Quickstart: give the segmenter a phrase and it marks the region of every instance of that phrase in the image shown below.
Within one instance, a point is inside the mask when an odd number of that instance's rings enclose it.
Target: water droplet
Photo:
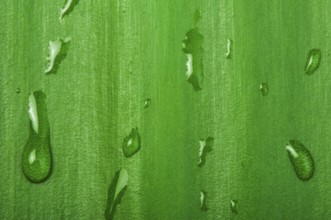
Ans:
[[[67,16],[79,2],[79,0],[66,0],[65,2],[65,6],[64,4],[63,8],[61,8],[60,13],[60,18],[59,16],[60,22],[66,14]]]
[[[269,91],[268,84],[266,83],[261,83],[260,86],[260,90],[263,96],[267,96]]]
[[[203,211],[208,211],[208,209],[206,203],[207,198],[207,194],[203,189],[200,193],[200,210]]]
[[[106,206],[105,213],[105,220],[109,220],[113,219],[117,205],[120,204],[122,198],[126,190],[128,182],[128,173],[126,169],[121,169],[116,172],[114,177],[108,189],[107,208]]]
[[[313,158],[310,152],[309,151],[303,144],[296,140],[290,140],[286,147],[290,160],[299,179],[304,181],[308,180],[313,177],[314,171],[314,163]]]
[[[206,154],[211,151],[212,151],[213,146],[214,142],[214,138],[212,137],[208,137],[205,139],[200,139],[199,142],[200,147],[199,148],[199,157],[198,166],[201,167],[205,164],[206,160]]]
[[[123,154],[124,152],[125,157],[129,157],[133,156],[136,152],[138,152],[141,146],[140,145],[140,136],[138,130],[138,128],[137,127],[132,129],[130,134],[126,137],[124,138],[122,146]]]
[[[18,94],[21,92],[20,88],[17,88],[16,91],[17,95]]]
[[[233,43],[231,39],[228,39],[227,42],[227,47],[226,58],[230,59],[232,55],[232,45]]]
[[[318,68],[320,64],[321,58],[321,50],[319,49],[311,49],[308,54],[307,62],[306,65],[305,69],[305,73],[310,75],[314,73]]]
[[[71,38],[69,37],[64,39],[58,39],[54,41],[49,41],[49,55],[47,58],[48,61],[46,70],[45,71],[46,74],[51,73],[55,73],[57,70],[59,66],[59,65],[66,56],[67,54],[68,48],[68,44],[71,40]]]
[[[236,214],[238,214],[238,201],[236,200],[231,200],[230,203],[230,207],[232,212]]]
[[[195,29],[192,29],[187,32],[185,40],[183,40],[183,50],[185,54],[186,52],[187,60],[186,65],[187,69],[186,73],[187,77],[187,81],[192,84],[193,87],[195,91],[202,89],[202,85],[204,76],[203,71],[203,50],[202,46],[203,42],[203,36],[199,33],[198,28],[193,28]]]
[[[144,108],[148,108],[151,104],[151,100],[152,99],[149,98],[145,99],[144,104]]]
[[[50,176],[52,167],[52,159],[50,141],[50,133],[49,124],[47,116],[46,95],[41,91],[34,91],[29,97],[29,115],[31,122],[30,131],[30,135],[28,140],[24,147],[22,158],[22,169],[24,174],[31,182],[35,183],[39,183],[44,181]]]

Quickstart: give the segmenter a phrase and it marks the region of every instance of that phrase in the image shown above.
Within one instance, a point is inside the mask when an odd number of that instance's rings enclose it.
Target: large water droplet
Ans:
[[[227,47],[226,58],[230,59],[232,55],[232,45],[233,43],[231,39],[228,39],[227,42]]]
[[[151,103],[151,99],[150,98],[146,98],[148,99],[145,99],[144,104],[144,108],[146,108],[150,107]]]
[[[122,198],[126,190],[128,182],[128,174],[126,169],[121,169],[116,172],[114,177],[108,189],[107,208],[106,206],[105,213],[105,220],[109,220],[113,219],[117,205],[120,204]]]
[[[22,158],[22,169],[24,174],[31,182],[38,183],[45,181],[49,177],[51,173],[52,165],[52,158],[50,142],[50,133],[49,124],[47,116],[46,95],[41,91],[35,91],[30,95],[29,100],[29,116],[31,121],[30,130],[30,135],[28,140],[24,147]]]
[[[59,65],[66,56],[67,55],[68,47],[68,43],[72,40],[70,39],[72,38],[68,37],[64,39],[58,39],[54,41],[49,41],[49,48],[48,46],[49,51],[49,55],[47,58],[48,61],[46,70],[45,71],[46,74],[51,73],[56,73],[56,72],[59,67]]]
[[[204,76],[203,71],[203,50],[202,46],[203,42],[203,36],[199,33],[198,28],[193,28],[195,29],[192,29],[187,32],[185,40],[183,40],[183,51],[186,53],[187,59],[186,65],[187,69],[186,73],[187,77],[187,81],[192,84],[193,87],[195,91],[202,89],[202,85]]]
[[[287,152],[288,150],[288,155],[296,173],[299,179],[304,181],[308,180],[313,177],[314,171],[314,163],[313,158],[310,152],[309,151],[303,144],[296,140],[290,140],[287,146],[286,147]]]
[[[230,208],[233,213],[238,214],[238,201],[236,200],[231,200],[230,203]]]
[[[200,139],[199,142],[200,147],[199,148],[199,157],[198,166],[201,167],[205,164],[206,160],[206,154],[211,151],[212,151],[213,146],[214,142],[214,138],[212,137],[208,137],[205,139]]]
[[[311,49],[308,54],[307,62],[306,65],[305,69],[305,73],[310,75],[314,73],[316,71],[320,64],[321,58],[321,50],[319,49]]]
[[[200,193],[200,207],[201,211],[208,211],[208,209],[206,203],[207,198],[207,194],[203,189]]]
[[[66,0],[65,2],[65,6],[64,4],[63,8],[61,8],[60,13],[60,18],[59,16],[60,22],[66,14],[67,16],[79,2],[79,0]]]
[[[260,86],[260,88],[259,88],[263,96],[267,96],[269,92],[268,84],[266,83],[261,83]]]
[[[126,137],[124,138],[122,146],[123,154],[124,152],[125,157],[130,157],[134,155],[135,153],[139,151],[140,147],[140,136],[138,130],[138,128],[137,127],[132,129],[130,134]]]

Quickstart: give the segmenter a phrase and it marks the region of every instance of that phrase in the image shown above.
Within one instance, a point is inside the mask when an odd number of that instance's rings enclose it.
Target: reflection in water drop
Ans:
[[[36,91],[31,94],[29,98],[29,115],[31,122],[30,131],[30,135],[28,140],[24,147],[21,166],[24,174],[31,182],[35,183],[39,183],[44,181],[50,176],[52,168],[52,158],[50,142],[50,133],[49,124],[47,116],[46,95],[41,91]]]
[[[146,108],[150,107],[151,103],[151,99],[150,98],[146,98],[148,99],[145,99],[144,104],[144,108]]]
[[[141,146],[140,145],[140,135],[138,131],[138,129],[137,127],[132,129],[130,134],[126,137],[123,140],[122,149],[125,156],[125,157],[129,157],[133,156],[136,152],[138,152]]]
[[[189,30],[186,35],[185,40],[183,40],[183,52],[186,53],[187,59],[186,64],[187,72],[186,70],[187,80],[190,84],[191,83],[195,91],[202,89],[202,85],[204,76],[203,71],[203,50],[202,46],[203,42],[203,36],[199,33],[198,28],[194,28],[194,29]]]
[[[301,180],[306,181],[313,177],[315,167],[313,158],[311,154],[308,150],[303,144],[296,140],[290,140],[286,147],[287,152],[298,178]]]
[[[307,62],[306,65],[305,69],[305,73],[309,75],[313,74],[318,68],[320,64],[321,58],[321,50],[319,49],[311,49],[308,54]]]
[[[236,214],[238,214],[238,201],[236,200],[231,200],[230,203],[230,207],[232,212]]]
[[[207,198],[207,194],[203,189],[200,193],[200,210],[203,211],[208,211],[208,209],[206,203]]]
[[[261,83],[260,86],[260,90],[263,96],[267,96],[269,91],[268,84],[266,83]]]

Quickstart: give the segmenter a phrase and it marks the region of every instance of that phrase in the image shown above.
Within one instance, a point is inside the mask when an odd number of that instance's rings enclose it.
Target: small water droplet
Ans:
[[[305,69],[305,73],[309,75],[313,74],[318,68],[320,64],[321,58],[321,50],[319,49],[312,49],[308,52],[308,56],[306,65]]]
[[[65,6],[64,4],[63,8],[61,8],[60,13],[60,18],[59,16],[60,22],[66,14],[67,16],[79,2],[79,0],[66,0],[65,2]]]
[[[232,45],[233,43],[231,39],[228,39],[227,42],[227,47],[226,58],[230,59],[232,55]]]
[[[207,194],[203,189],[200,193],[200,210],[203,211],[208,211],[208,209],[206,203],[207,198]]]
[[[49,41],[49,48],[48,46],[49,51],[49,55],[47,58],[48,61],[46,70],[44,72],[45,74],[52,73],[56,73],[56,72],[59,67],[59,65],[66,56],[67,55],[68,47],[68,43],[72,40],[70,39],[72,38],[68,37],[64,39],[58,39],[54,41]]]
[[[146,98],[148,99],[145,99],[144,104],[144,108],[146,108],[150,107],[151,103],[151,99],[150,98]]]
[[[137,127],[132,129],[130,134],[126,137],[124,138],[122,146],[123,154],[124,152],[125,157],[129,157],[133,156],[136,152],[138,152],[141,146],[140,145],[140,135],[138,131],[138,129]]]
[[[17,88],[16,91],[17,95],[18,94],[21,92],[20,88]]]
[[[34,91],[29,97],[29,116],[31,121],[30,130],[30,135],[28,140],[24,147],[21,166],[24,174],[31,182],[35,183],[39,183],[44,181],[50,176],[52,167],[52,159],[50,141],[50,133],[49,124],[47,116],[46,95],[41,91]]]
[[[212,151],[213,146],[214,142],[214,138],[212,137],[208,137],[205,139],[200,139],[199,142],[200,147],[199,148],[199,157],[198,166],[201,167],[205,164],[206,160],[206,154],[211,151]]]
[[[232,212],[236,214],[238,214],[238,201],[236,200],[231,200],[230,203],[230,207]]]
[[[202,85],[204,76],[203,71],[203,50],[202,46],[203,42],[203,36],[199,33],[198,28],[194,28],[194,29],[189,30],[186,35],[185,40],[183,40],[183,52],[186,53],[187,58],[186,65],[187,69],[186,73],[187,77],[187,81],[192,84],[193,88],[197,91],[202,89]]]
[[[267,96],[269,91],[268,84],[266,83],[261,83],[260,86],[260,88],[259,88],[263,96]]]
[[[128,173],[126,169],[121,169],[116,172],[114,177],[108,189],[107,208],[106,206],[105,213],[105,220],[109,220],[113,219],[117,205],[120,204],[121,200],[124,195],[127,188],[128,180]]]
[[[309,151],[303,144],[296,140],[290,140],[286,147],[287,152],[298,178],[301,180],[306,181],[313,177],[315,167],[313,158],[310,152]]]

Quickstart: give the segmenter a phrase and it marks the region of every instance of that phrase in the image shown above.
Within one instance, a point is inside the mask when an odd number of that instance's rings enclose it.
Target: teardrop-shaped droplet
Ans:
[[[124,152],[125,157],[130,157],[134,155],[135,153],[139,151],[140,147],[140,136],[138,130],[138,128],[137,127],[132,129],[130,134],[126,137],[124,138],[122,146],[123,154]]]
[[[321,58],[321,50],[319,49],[311,49],[308,54],[307,62],[306,65],[305,69],[305,73],[309,75],[313,74],[318,68],[320,64]]]
[[[46,95],[41,91],[35,91],[30,95],[29,100],[29,114],[31,122],[30,129],[30,135],[28,140],[24,147],[22,158],[22,169],[24,174],[31,182],[38,183],[45,181],[49,177],[51,173],[52,165],[52,158],[50,142],[50,133],[49,124],[47,116]]]
[[[128,173],[126,169],[121,169],[116,172],[114,177],[108,189],[108,193],[107,204],[105,211],[105,220],[109,220],[113,219],[117,205],[120,204],[122,198],[126,190],[128,182]]]
[[[150,107],[151,103],[151,99],[150,98],[146,98],[148,99],[145,99],[144,104],[144,108],[146,108]]]
[[[200,193],[200,210],[203,211],[208,211],[208,209],[206,203],[207,198],[207,194],[203,189]]]
[[[260,86],[260,90],[263,96],[267,96],[269,92],[268,84],[266,83],[261,83]]]
[[[199,142],[200,147],[199,148],[199,157],[198,166],[201,167],[205,164],[206,160],[206,154],[211,151],[212,151],[213,146],[214,142],[214,138],[212,137],[208,137],[205,139],[200,139]]]
[[[186,70],[187,81],[192,84],[193,87],[195,91],[202,89],[202,85],[204,76],[203,71],[203,36],[199,33],[198,28],[194,28],[194,29],[189,30],[186,35],[185,40],[183,40],[183,50],[185,54],[186,52],[187,59],[186,63],[187,71]]]
[[[233,213],[238,214],[238,201],[236,200],[231,200],[230,203],[230,208]]]
[[[288,155],[296,173],[297,177],[301,180],[306,181],[313,177],[315,167],[313,158],[310,152],[309,151],[303,144],[296,140],[290,140],[286,147],[286,149],[288,153]]]

